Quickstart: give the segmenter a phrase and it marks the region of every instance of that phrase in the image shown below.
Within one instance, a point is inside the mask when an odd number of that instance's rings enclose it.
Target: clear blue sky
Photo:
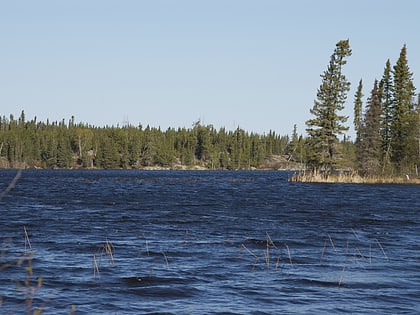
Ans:
[[[271,130],[283,135],[291,133],[294,124],[298,125],[298,132],[305,134],[305,121],[312,117],[309,113],[321,82],[320,75],[326,68],[338,40],[349,38],[353,53],[343,71],[352,84],[344,114],[352,115],[355,89],[360,78],[364,80],[364,94],[368,96],[375,78],[381,79],[387,58],[394,66],[403,45],[407,45],[409,65],[419,89],[420,61],[420,1],[358,0],[349,1],[313,0],[276,1],[272,0],[196,0],[110,1],[106,0],[32,1],[12,1],[0,0],[0,115],[18,114],[24,109],[28,119],[37,116],[38,120],[68,120],[73,114],[76,121],[98,126],[122,124],[128,122],[134,125],[169,127],[190,127],[199,119],[204,123],[233,130],[238,126],[248,131],[266,133]],[[352,127],[352,116],[347,124]]]

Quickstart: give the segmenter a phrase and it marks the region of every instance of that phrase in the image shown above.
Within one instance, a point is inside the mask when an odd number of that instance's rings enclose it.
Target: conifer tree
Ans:
[[[391,126],[392,122],[393,100],[393,82],[391,66],[390,60],[388,58],[384,71],[383,76],[380,82],[379,86],[381,101],[382,110],[381,111],[381,124],[382,146],[382,162],[384,168],[388,166],[390,162],[391,148]]]
[[[371,95],[368,101],[367,107],[363,123],[360,130],[359,148],[356,150],[356,154],[359,166],[358,168],[360,173],[365,176],[368,175],[376,175],[380,172],[381,158],[382,154],[381,149],[382,144],[381,127],[381,105],[380,94],[377,80],[375,80]]]
[[[340,115],[340,111],[344,110],[344,104],[346,100],[350,85],[342,71],[342,68],[347,62],[345,58],[351,56],[351,52],[349,40],[340,40],[337,44],[326,71],[321,76],[322,82],[317,92],[317,100],[314,101],[314,105],[310,112],[315,118],[306,121],[307,129],[309,136],[309,151],[308,162],[310,167],[314,169],[322,169],[329,171],[336,165],[337,153],[338,135],[349,129],[343,125],[347,120],[347,116]]]
[[[291,140],[288,143],[286,149],[286,153],[289,157],[288,158],[289,162],[291,160],[297,160],[297,156],[295,156],[295,153],[298,148],[299,138],[297,131],[297,125],[295,124],[293,128]]]
[[[408,66],[406,44],[401,50],[399,58],[396,64],[393,68],[394,81],[393,92],[394,103],[392,109],[391,136],[391,146],[392,160],[398,172],[407,171],[414,165],[417,153],[417,144],[416,140],[417,128],[417,123],[414,103],[413,99],[415,95],[415,88],[413,82],[412,74]]]
[[[354,107],[354,126],[356,133],[356,142],[357,140],[362,123],[362,116],[363,100],[362,102],[363,95],[362,91],[363,89],[363,84],[362,79],[360,79],[355,96]]]

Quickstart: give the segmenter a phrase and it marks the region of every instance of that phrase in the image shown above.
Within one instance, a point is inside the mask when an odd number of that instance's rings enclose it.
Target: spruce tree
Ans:
[[[349,129],[343,125],[349,117],[338,114],[344,109],[344,104],[346,100],[350,85],[342,71],[342,67],[347,63],[346,57],[351,56],[351,52],[349,40],[340,40],[337,44],[326,71],[321,76],[322,82],[317,92],[317,98],[314,102],[314,106],[309,112],[316,117],[306,121],[307,129],[309,136],[309,154],[308,159],[309,167],[313,169],[322,169],[328,172],[336,165],[337,153],[338,135]]]
[[[363,84],[362,79],[360,79],[355,96],[354,107],[354,126],[356,133],[356,142],[357,140],[362,123],[362,116],[363,100],[362,102],[363,95],[362,91],[363,89]]]
[[[291,140],[288,143],[286,147],[286,154],[288,155],[288,159],[290,162],[290,160],[294,161],[298,160],[298,158],[295,154],[299,144],[299,136],[297,130],[297,125],[295,124],[293,128]]]
[[[390,164],[391,148],[391,126],[392,122],[393,100],[393,82],[391,66],[390,60],[388,59],[385,67],[382,79],[380,82],[379,86],[381,101],[382,110],[381,111],[381,124],[382,146],[382,162],[384,169]]]
[[[363,88],[363,83],[361,78],[355,94],[354,107],[354,118],[353,122],[356,135],[355,145],[356,157],[359,156],[360,152],[358,151],[362,150],[361,145],[361,132],[363,120],[362,114],[363,115],[362,109],[363,111],[363,100],[362,102],[363,94],[362,92]]]
[[[398,172],[408,172],[414,165],[416,160],[417,150],[416,134],[417,134],[416,114],[413,99],[415,95],[415,88],[413,82],[412,74],[408,66],[406,44],[401,50],[399,58],[396,64],[393,68],[394,81],[393,92],[393,96],[394,102],[392,110],[391,135],[391,158]]]
[[[370,98],[369,98],[364,119],[360,131],[359,147],[356,153],[358,164],[358,168],[361,175],[375,175],[379,174],[380,170],[382,152],[381,151],[382,142],[381,129],[381,102],[377,79],[375,80],[373,89],[372,89]]]

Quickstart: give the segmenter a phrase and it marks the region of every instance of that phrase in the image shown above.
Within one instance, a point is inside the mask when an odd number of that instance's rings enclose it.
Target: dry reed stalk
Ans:
[[[356,251],[360,256],[361,257],[364,259],[366,259],[366,257],[360,252],[359,248],[356,248]]]
[[[378,239],[375,239],[381,250],[385,258],[389,261],[389,259],[384,250],[384,249]]]
[[[266,262],[267,270],[270,270],[270,255],[269,250],[270,242],[273,243],[267,231],[266,233],[266,245],[265,258]]]
[[[93,264],[94,274],[94,278],[96,278],[96,275],[97,273],[99,278],[99,269],[96,258],[96,256],[94,253],[93,260]]]
[[[111,242],[107,239],[106,240],[106,244],[104,246],[105,251],[107,254],[109,258],[109,261],[110,265],[114,265],[114,260],[113,253],[114,247]]]
[[[287,248],[289,260],[291,266],[293,267],[293,265],[291,256],[289,248],[287,244],[285,243],[286,248]]]
[[[340,277],[338,284],[338,286],[341,286],[342,281],[343,281],[345,269],[346,269],[348,258],[348,241],[346,241],[346,248],[345,257],[346,257]]]
[[[32,249],[28,234],[25,225],[24,228],[24,253],[26,256],[27,252],[27,244],[28,246],[30,251],[32,252]]]
[[[146,248],[147,256],[150,256],[149,251],[148,242],[146,239]]]
[[[357,234],[355,230],[352,228],[351,229],[352,231],[357,240],[360,241],[360,239]]]
[[[245,246],[244,244],[241,244],[241,249],[245,249],[248,253],[254,257],[255,259],[252,270],[254,270],[254,269],[256,265],[259,260],[259,257]]]
[[[369,252],[369,263],[371,266],[372,260],[372,245],[370,242],[369,247],[370,247]]]
[[[167,269],[169,270],[169,263],[166,255],[165,252],[162,252],[162,254],[163,254]]]
[[[270,269],[270,260],[269,245],[268,238],[267,240],[266,247],[265,256],[267,268],[268,272]]]
[[[271,245],[276,248],[277,248],[275,244],[272,240],[269,234],[268,233],[267,231],[266,234],[267,242],[271,243],[269,244]]]
[[[337,251],[332,240],[331,236],[328,234],[329,239],[333,249],[335,252]]]
[[[266,253],[265,255],[267,268],[269,271],[270,267],[270,258],[269,247],[272,246],[275,248],[277,248],[277,247],[271,238],[268,232],[266,232]],[[278,264],[279,259],[277,259],[275,270],[276,268],[277,270]]]
[[[281,259],[281,254],[279,254],[277,259],[276,262],[275,266],[275,270],[277,270]]]
[[[243,244],[241,244],[241,248],[245,249],[248,253],[252,255],[254,258],[259,259],[259,257],[250,250]]]

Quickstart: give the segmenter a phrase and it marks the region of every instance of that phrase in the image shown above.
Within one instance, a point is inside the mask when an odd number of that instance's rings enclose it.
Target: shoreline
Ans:
[[[411,177],[407,175],[393,176],[375,176],[363,177],[359,175],[353,174],[330,174],[326,175],[322,174],[304,173],[296,173],[287,179],[289,182],[310,183],[325,183],[362,184],[420,184],[420,177]]]

